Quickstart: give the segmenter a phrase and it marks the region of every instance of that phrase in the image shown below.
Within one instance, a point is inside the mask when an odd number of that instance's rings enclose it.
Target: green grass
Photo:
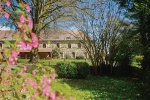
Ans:
[[[64,93],[64,95],[66,98],[73,97],[77,99],[75,100],[148,100],[150,96],[150,86],[143,83],[134,82],[127,80],[116,79],[107,77],[91,77],[87,79],[56,79],[53,84],[53,87],[51,87],[55,90],[58,90]]]
[[[53,60],[47,59],[40,59],[39,62],[42,63],[46,64],[47,65],[56,65],[57,62],[63,61],[76,62],[85,62],[84,58],[83,60],[71,59],[65,59],[67,60],[61,59],[51,59]],[[20,59],[19,58],[18,63],[28,63],[29,59]],[[91,64],[90,60],[86,60],[87,63],[88,61],[89,65],[91,65]]]

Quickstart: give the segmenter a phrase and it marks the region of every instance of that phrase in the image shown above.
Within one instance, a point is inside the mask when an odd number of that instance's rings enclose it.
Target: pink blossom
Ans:
[[[51,100],[55,100],[56,94],[55,96],[55,92],[51,92],[50,95]]]
[[[49,86],[47,87],[42,89],[42,93],[46,96],[48,97],[50,93],[50,87]]]
[[[32,43],[28,42],[27,44],[27,48],[28,50],[32,50]]]
[[[45,75],[44,74],[43,79],[40,80],[42,81],[40,81],[42,85],[42,93],[46,96],[48,96],[46,97],[50,96],[50,85],[51,81],[50,78],[49,78]]]
[[[20,44],[16,46],[19,47],[21,51],[25,52],[23,51],[25,51],[27,47],[26,48],[26,43],[24,41],[20,41],[19,43]]]
[[[31,80],[31,79],[27,81],[30,86],[32,86],[32,88],[37,89],[38,85],[36,81],[35,80]]]
[[[6,6],[9,7],[10,5],[10,1],[8,0],[6,0]]]
[[[32,70],[32,74],[35,75],[36,75],[36,70]]]
[[[2,5],[0,5],[0,11],[2,11]]]
[[[23,24],[24,22],[25,24],[25,19],[23,15],[21,15],[19,19],[21,21],[19,22]]]
[[[24,65],[24,71],[28,70],[27,69],[26,65],[25,67]]]
[[[41,69],[45,72],[47,70],[44,68]]]
[[[25,4],[26,8],[26,10],[29,14],[30,10],[30,6],[27,4]]]
[[[18,28],[22,28],[22,24],[19,22],[17,23],[18,27]]]
[[[27,24],[30,29],[31,31],[33,27],[33,22],[31,18],[29,16],[28,18],[28,24]]]
[[[13,51],[12,49],[11,54],[13,57],[17,57],[19,54],[20,53],[14,50]]]
[[[22,69],[19,74],[22,76],[25,76],[26,75],[24,71]]]
[[[13,62],[14,61],[14,57],[12,56],[9,57],[9,62]]]
[[[55,74],[51,74],[51,78],[54,79],[55,79]]]
[[[32,45],[35,49],[36,48],[38,47],[38,39],[36,35],[34,34],[36,33],[32,33],[30,34],[31,36],[32,41]]]
[[[5,17],[7,20],[10,16],[11,15],[7,12],[5,12]]]

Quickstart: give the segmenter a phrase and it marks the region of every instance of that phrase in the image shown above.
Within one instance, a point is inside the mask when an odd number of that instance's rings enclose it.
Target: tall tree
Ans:
[[[150,4],[149,0],[117,0],[115,1],[119,1],[120,5],[126,9],[129,13],[128,12],[128,17],[131,18],[131,19],[134,23],[137,28],[136,32],[139,33],[140,33],[141,39],[141,43],[143,46],[142,54],[144,55],[144,57],[142,63],[142,68],[145,70],[150,70],[150,29],[149,31],[150,27]]]
[[[112,69],[112,67],[116,65],[114,65],[116,61],[112,58],[116,56],[117,50],[117,45],[119,41],[119,39],[122,35],[122,31],[128,31],[127,28],[129,26],[130,28],[130,23],[128,26],[125,26],[121,23],[125,23],[124,20],[124,18],[122,18],[122,14],[123,12],[116,3],[111,0],[101,0],[101,2],[99,2],[98,0],[95,0],[91,1],[91,4],[86,4],[86,2],[84,6],[82,3],[83,10],[82,8],[82,11],[77,13],[76,15],[75,24],[78,29],[82,31],[80,31],[81,36],[80,40],[82,44],[83,44],[89,55],[93,66],[94,66],[95,72],[96,75],[99,67],[100,67],[100,73],[104,73],[101,70],[101,66],[104,65],[110,65]],[[84,9],[84,7],[89,8],[91,9]]]

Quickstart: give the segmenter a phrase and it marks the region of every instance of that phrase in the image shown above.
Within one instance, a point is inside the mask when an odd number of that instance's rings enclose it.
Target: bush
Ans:
[[[76,59],[84,59],[84,57],[82,56],[77,56]]]
[[[86,78],[88,74],[89,76],[90,72],[90,67],[88,63],[86,62],[71,62],[75,64],[76,64],[77,68],[77,73],[78,71],[77,76],[79,78]]]
[[[65,78],[75,78],[77,74],[77,67],[74,63],[66,62],[58,62],[56,65],[56,69],[55,67],[56,71],[57,75],[58,73],[58,77]]]

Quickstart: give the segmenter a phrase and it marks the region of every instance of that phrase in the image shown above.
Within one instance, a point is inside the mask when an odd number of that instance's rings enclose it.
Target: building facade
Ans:
[[[87,59],[88,57],[88,55],[82,44],[80,43],[79,39],[81,35],[78,30],[70,31],[72,30],[49,30],[45,31],[42,31],[40,34],[39,50],[38,51],[40,60],[41,59],[47,59],[58,58],[62,59],[65,58],[69,58],[74,59],[78,57],[84,57],[82,58]],[[10,31],[2,31],[1,29],[0,34],[0,51],[1,53],[3,49],[6,48],[5,43],[4,45],[4,40],[8,40],[12,42],[14,41],[12,37],[13,37],[13,34],[16,34],[16,31],[8,30]],[[29,58],[30,56],[30,51],[24,51],[26,52],[21,52],[20,55],[21,58]],[[58,54],[55,54],[56,53]]]

